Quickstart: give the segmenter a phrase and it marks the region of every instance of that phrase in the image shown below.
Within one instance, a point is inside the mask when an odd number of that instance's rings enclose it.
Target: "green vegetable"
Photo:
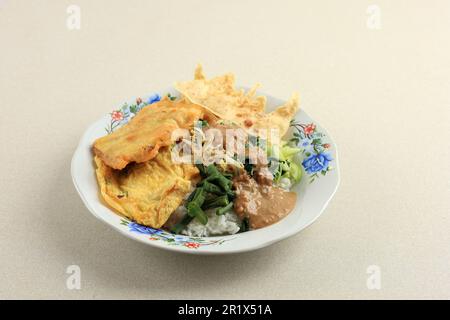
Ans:
[[[195,189],[189,196],[186,201],[188,203],[192,201],[195,195],[196,191]]]
[[[213,179],[224,191],[228,193],[231,192],[231,188],[232,182],[228,179],[226,178],[222,175],[218,175]]]
[[[221,175],[219,174],[214,174],[209,176],[208,176],[200,182],[199,181],[198,186],[202,186],[205,182],[210,182],[216,179]]]
[[[203,224],[207,224],[208,218],[203,209],[218,208],[215,214],[223,214],[230,210],[233,206],[232,202],[230,202],[235,196],[231,188],[232,186],[232,181],[219,171],[214,164],[209,165],[206,167],[200,163],[196,165],[199,170],[203,179],[198,185],[195,191],[191,194],[187,200],[188,217],[197,219]],[[180,224],[185,221],[181,221],[179,226],[175,226],[176,230],[180,231],[187,225]],[[228,173],[227,176],[232,177]]]
[[[293,162],[292,161],[289,173],[291,177],[292,177],[295,182],[299,182],[301,180],[302,174],[302,170],[300,166],[300,165],[297,164]]]
[[[281,165],[282,161],[280,161],[277,159],[273,158],[269,158],[269,167],[274,167],[275,169],[273,173],[274,179],[275,182],[279,181],[283,172],[282,171]]]
[[[235,196],[235,192],[230,190],[231,191],[227,192],[228,197],[230,201],[233,200],[234,200]]]
[[[177,97],[176,96],[172,96],[169,92],[167,95],[167,97],[172,101],[176,100]]]
[[[206,175],[206,170],[204,165],[202,164],[196,164],[196,168],[197,167],[199,171],[201,176],[204,177],[206,177],[207,173]]]
[[[205,200],[204,204],[206,204],[206,203],[214,201],[216,199],[217,199],[218,196],[214,194],[210,193],[206,193],[205,196]]]
[[[220,207],[226,206],[230,203],[229,202],[227,195],[223,195],[223,196],[218,197],[212,201],[208,202],[203,205],[203,209],[206,209]]]
[[[216,168],[214,164],[210,164],[206,169],[206,171],[209,176],[212,175],[220,175],[220,173],[218,169]]]
[[[269,157],[270,161],[271,161],[270,166],[274,165],[275,169],[273,173],[274,177],[274,181],[277,182],[282,178],[288,178],[294,183],[298,183],[301,179],[302,175],[302,171],[301,167],[294,158],[297,153],[301,152],[301,148],[293,147],[289,145],[287,141],[282,141],[280,150],[279,155],[279,160],[273,157]],[[272,146],[271,153],[274,154],[274,146]]]
[[[248,218],[244,218],[241,223],[240,230],[239,232],[245,232],[250,230],[249,222]]]
[[[219,195],[223,195],[224,193],[219,187],[214,184],[211,183],[207,181],[205,181],[202,185],[202,187],[205,191]]]
[[[201,223],[205,225],[208,221],[208,217],[206,215],[200,207],[196,202],[190,202],[187,207],[188,213],[189,216],[194,217]]]
[[[223,173],[223,176],[228,179],[232,179],[233,178],[233,174],[229,173]]]
[[[281,152],[282,156],[286,159],[292,159],[293,156],[301,151],[301,149],[300,148],[292,147],[288,145],[286,145],[281,148]]]
[[[202,206],[205,200],[204,188],[197,188],[195,191],[194,195],[191,201],[191,203],[194,202],[200,207]]]
[[[215,166],[213,163],[206,168],[206,172],[208,176],[202,181],[198,184],[201,185],[205,185],[206,182],[213,182],[222,188],[222,190],[228,193],[231,191],[231,187],[232,183],[231,180],[228,179],[221,173],[219,171]]]
[[[288,160],[283,160],[285,161],[280,161],[280,165],[282,170],[285,172],[289,172],[290,170],[290,161]]]
[[[219,207],[216,211],[216,215],[222,215],[229,211],[233,208],[233,202],[230,202],[229,204],[224,207],[220,208]]]
[[[170,231],[173,233],[178,234],[192,221],[193,217],[192,217],[188,214],[186,214],[181,221],[176,224],[176,225],[172,227]]]

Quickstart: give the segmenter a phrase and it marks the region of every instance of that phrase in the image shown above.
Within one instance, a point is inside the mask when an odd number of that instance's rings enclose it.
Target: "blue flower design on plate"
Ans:
[[[233,239],[223,239],[219,238],[211,240],[200,238],[193,237],[189,237],[184,235],[178,235],[167,232],[161,229],[156,229],[149,227],[144,226],[132,221],[125,219],[121,219],[121,225],[126,226],[130,232],[133,232],[145,235],[150,235],[149,240],[156,241],[161,241],[169,245],[173,245],[182,246],[189,249],[196,249],[201,246],[214,245],[219,245],[227,241]]]
[[[181,235],[174,235],[174,240],[177,242],[185,242],[189,241],[189,237]]]
[[[306,147],[310,146],[311,142],[311,140],[309,139],[302,139],[300,142],[300,146],[305,147]]]
[[[130,231],[144,234],[153,235],[162,233],[162,231],[141,225],[134,222],[130,222],[128,225]]]
[[[147,103],[147,104],[151,104],[157,102],[161,100],[161,96],[157,93],[152,95],[148,98]]]
[[[302,162],[302,164],[306,171],[310,174],[318,172],[325,170],[326,171],[330,162],[333,160],[330,154],[325,152],[326,153],[322,153],[316,154],[311,155]]]

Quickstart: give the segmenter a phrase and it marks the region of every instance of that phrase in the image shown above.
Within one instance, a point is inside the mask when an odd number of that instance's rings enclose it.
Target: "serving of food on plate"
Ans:
[[[176,82],[172,91],[162,95],[156,94],[144,99],[138,98],[110,114],[104,133],[100,134],[99,125],[94,125],[83,138],[72,162],[72,174],[75,184],[85,203],[92,212],[117,228],[117,218],[103,216],[106,210],[120,218],[120,226],[129,228],[130,232],[183,249],[199,249],[220,244],[226,247],[235,237],[278,226],[300,208],[305,189],[321,176],[333,176],[335,171],[331,165],[336,156],[335,150],[331,151],[331,144],[323,139],[327,136],[312,123],[303,123],[298,119],[299,103],[298,95],[294,93],[290,99],[267,108],[268,98],[272,104],[273,98],[258,93],[259,84],[248,90],[236,87],[234,75],[230,73],[209,79],[205,77],[201,66],[197,66],[193,80]],[[87,161],[87,147],[97,183],[94,187],[91,177],[81,171],[81,161]],[[291,231],[281,235],[274,231],[275,238],[267,240],[266,245],[296,232]],[[337,175],[335,181],[318,216],[336,189],[338,181]],[[263,247],[249,238],[248,248]],[[225,252],[244,251],[242,244]],[[96,201],[91,194],[95,187],[98,191]],[[204,250],[206,254],[215,250]]]

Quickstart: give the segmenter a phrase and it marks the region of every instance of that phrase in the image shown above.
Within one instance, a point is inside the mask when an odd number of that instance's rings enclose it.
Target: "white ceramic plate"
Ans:
[[[336,191],[339,184],[339,171],[337,150],[336,145],[324,129],[301,109],[294,118],[298,126],[289,130],[288,137],[298,136],[299,140],[298,146],[302,148],[301,158],[303,170],[303,176],[301,182],[292,189],[298,195],[296,207],[288,216],[275,224],[261,229],[228,236],[197,238],[171,234],[163,230],[149,228],[135,223],[117,214],[103,203],[100,198],[95,173],[95,168],[91,146],[95,140],[129,121],[139,109],[148,104],[159,100],[161,96],[169,94],[173,97],[179,96],[177,92],[173,87],[143,98],[132,100],[108,114],[90,126],[84,134],[73,156],[71,166],[71,172],[74,184],[81,198],[86,206],[93,215],[113,228],[128,237],[155,247],[181,252],[199,254],[219,254],[243,252],[258,249],[269,245],[293,235],[305,228],[316,220],[324,210]],[[267,96],[267,110],[271,111],[285,102],[261,92],[259,94]]]

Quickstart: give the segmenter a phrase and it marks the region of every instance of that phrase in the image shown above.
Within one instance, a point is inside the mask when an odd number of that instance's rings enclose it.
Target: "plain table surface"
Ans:
[[[312,298],[450,298],[450,5],[450,1],[205,1],[109,1],[103,0],[49,1],[0,0],[0,135],[1,139],[0,222],[0,298],[147,298],[151,299],[258,298],[289,299]],[[318,221],[297,235],[266,248],[248,253],[224,256],[198,256],[172,253],[141,244],[124,237],[93,217],[83,205],[72,183],[70,172],[71,157],[83,132],[91,123],[132,97],[147,94],[170,85],[177,80],[190,79],[197,62],[202,62],[207,74],[216,75],[229,71],[235,72],[239,84],[246,85],[262,82],[264,91],[281,98],[288,98],[293,90],[301,93],[301,107],[329,131],[339,146],[341,184],[333,200]],[[66,285],[69,265],[78,265],[81,271],[81,290],[69,290]],[[67,7],[72,4],[78,5],[81,11],[80,30],[69,30]],[[374,289],[367,285],[371,266],[380,271],[380,289]]]

